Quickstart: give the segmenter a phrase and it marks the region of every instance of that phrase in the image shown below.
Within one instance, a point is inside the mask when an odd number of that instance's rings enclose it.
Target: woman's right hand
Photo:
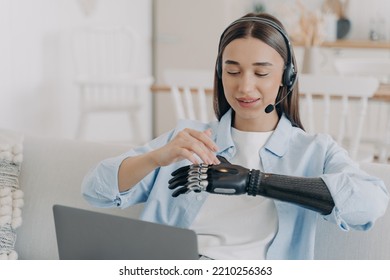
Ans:
[[[157,166],[166,166],[174,162],[187,159],[194,164],[199,164],[203,162],[207,164],[219,164],[220,162],[214,153],[218,151],[217,145],[211,138],[211,128],[204,131],[199,131],[187,128],[178,133],[171,141],[164,146],[152,152],[152,157]]]

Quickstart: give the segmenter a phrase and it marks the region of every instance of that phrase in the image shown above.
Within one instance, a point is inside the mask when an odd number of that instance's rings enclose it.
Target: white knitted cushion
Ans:
[[[15,229],[19,227],[22,223],[21,210],[23,206],[23,193],[19,187],[19,177],[21,164],[23,160],[23,137],[17,133],[5,130],[0,130],[0,259],[17,259],[18,255],[14,248],[16,240],[16,236]]]

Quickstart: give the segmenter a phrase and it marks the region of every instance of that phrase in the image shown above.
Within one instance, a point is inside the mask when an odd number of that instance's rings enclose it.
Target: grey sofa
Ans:
[[[81,196],[80,185],[85,174],[93,165],[102,159],[120,154],[130,148],[124,145],[111,145],[68,140],[33,137],[26,136],[24,142],[24,156],[19,183],[21,188],[24,192],[24,206],[22,210],[23,223],[17,230],[17,239],[15,247],[20,259],[58,259],[57,249],[52,209],[53,204],[60,204],[98,211],[106,212],[122,216],[137,217],[142,209],[141,205],[122,210],[118,209],[100,209],[94,208],[87,204]],[[386,215],[379,220],[373,229],[367,232],[343,232],[328,222],[319,221],[316,243],[316,250],[315,255],[317,259],[390,259],[390,239],[386,237],[390,230],[390,215],[388,210]],[[390,187],[390,165],[362,163],[362,168],[373,174],[383,178]]]

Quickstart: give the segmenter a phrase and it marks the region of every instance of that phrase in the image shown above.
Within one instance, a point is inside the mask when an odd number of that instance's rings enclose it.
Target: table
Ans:
[[[390,102],[390,83],[381,83],[377,90],[371,98],[372,100],[376,100],[381,101]],[[170,90],[170,86],[164,85],[155,84],[151,86],[151,92],[154,93],[169,93],[171,89]],[[213,94],[213,89],[209,88],[210,89],[205,89],[206,94]],[[191,90],[195,93],[195,89]]]
[[[390,84],[388,83],[381,83],[379,87],[372,98],[372,99],[376,100],[387,101],[385,102],[390,102]]]

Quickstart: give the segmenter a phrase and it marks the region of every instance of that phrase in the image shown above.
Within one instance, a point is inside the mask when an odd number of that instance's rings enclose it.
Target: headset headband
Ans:
[[[229,28],[239,23],[244,22],[255,22],[264,23],[272,27],[278,31],[281,34],[285,41],[287,48],[287,63],[293,64],[291,50],[291,44],[289,39],[287,35],[283,29],[277,24],[273,21],[269,19],[265,18],[255,17],[257,16],[252,16],[250,17],[246,17],[240,18],[231,23],[224,31],[221,36],[220,39],[220,45],[222,40],[222,39],[227,31],[229,30]],[[219,45],[219,47],[219,53],[221,50]]]

